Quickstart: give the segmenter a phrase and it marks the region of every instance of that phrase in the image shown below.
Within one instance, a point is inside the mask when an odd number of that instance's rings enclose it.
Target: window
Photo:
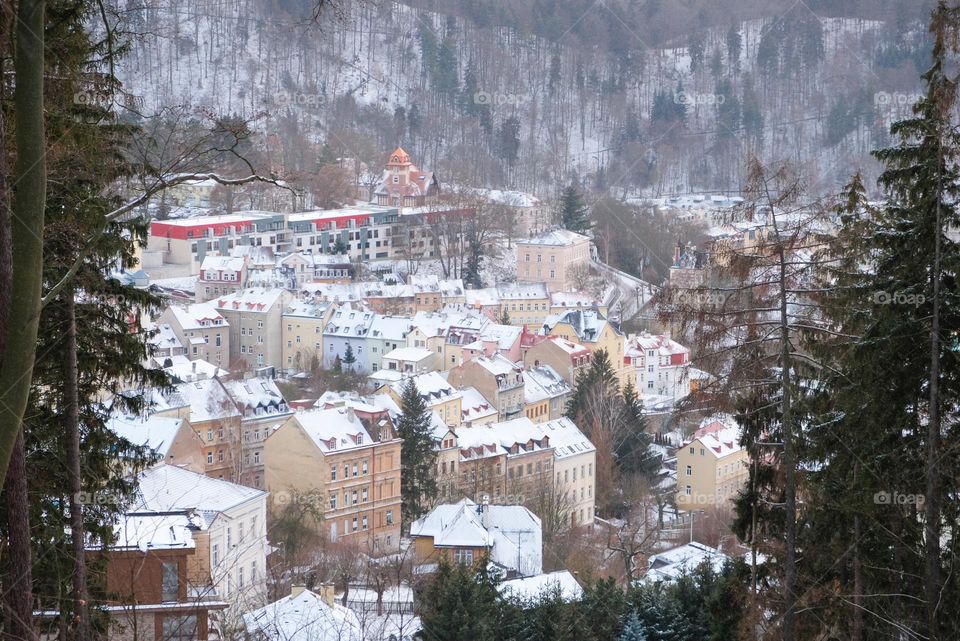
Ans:
[[[393,511],[389,509],[386,513],[386,523],[389,525],[393,524],[394,519],[393,518]]]
[[[352,531],[354,531],[354,532],[358,530],[358,519],[357,517],[353,517],[352,522]]]
[[[226,545],[228,549],[232,547],[232,531],[230,527],[227,527],[226,534]]]
[[[337,466],[336,468],[335,466],[331,468],[330,473],[331,477],[331,481],[336,481],[337,479]]]
[[[368,517],[364,516],[363,518],[362,516],[362,529],[367,531],[368,527]]]
[[[162,571],[161,600],[165,602],[178,601],[180,592],[179,587],[179,566],[177,562],[162,562]]]
[[[194,615],[187,615],[183,616],[167,616],[163,617],[162,630],[163,639],[167,641],[192,641],[197,638],[197,617]]]
[[[359,476],[358,475],[358,466],[355,462],[352,467],[353,477]]]
[[[244,582],[244,570],[242,566],[238,570],[238,588],[243,588]]]
[[[455,558],[456,562],[464,564],[473,564],[473,551],[469,549],[455,549]]]
[[[212,560],[215,567],[219,564],[219,544],[214,543],[212,547]]]
[[[365,459],[361,465],[361,473],[364,475],[368,474],[368,463]]]
[[[257,563],[254,559],[251,564],[251,568],[250,577],[251,582],[255,582],[257,579]]]
[[[337,508],[337,495],[335,494],[331,494],[330,497],[330,509],[332,510],[336,510]]]
[[[692,492],[691,486],[690,485],[686,485],[685,488],[685,495],[687,496],[691,496]]]
[[[689,453],[692,455],[695,454],[695,449],[694,447],[690,447],[689,449]]]
[[[212,464],[213,462],[213,455],[212,451],[211,451],[207,453],[207,462],[208,464]]]
[[[686,468],[686,475],[688,476],[692,476],[692,467],[691,465],[687,465]]]

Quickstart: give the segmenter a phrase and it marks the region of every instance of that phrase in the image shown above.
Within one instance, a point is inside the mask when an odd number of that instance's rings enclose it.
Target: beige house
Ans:
[[[416,375],[436,371],[438,364],[438,353],[429,349],[421,347],[404,347],[395,348],[382,356],[382,369],[397,371],[405,375]]]
[[[539,282],[517,282],[519,283],[502,284],[497,286],[501,306],[500,317],[505,313],[509,318],[511,325],[523,326],[528,325],[535,328],[541,326],[550,313],[550,296],[546,284]]]
[[[223,295],[231,294],[243,288],[247,278],[247,256],[228,256],[210,255],[203,258],[195,291],[196,302],[200,303],[208,301]]]
[[[281,312],[282,338],[282,360],[284,369],[290,371],[308,371],[314,363],[321,367],[323,363],[323,329],[336,307],[332,302],[317,302],[293,301]]]
[[[211,302],[230,324],[230,362],[246,370],[255,372],[261,368],[273,367],[280,371],[284,366],[282,343],[283,330],[282,313],[291,295],[283,290],[274,288],[270,289],[255,288],[242,290]]]
[[[560,376],[558,372],[548,365],[541,366],[526,369],[524,373],[525,397],[525,415],[537,424],[560,418],[564,416],[568,400],[572,396],[573,388]]]
[[[266,483],[275,511],[291,501],[318,501],[324,518],[317,525],[328,540],[352,542],[371,549],[390,548],[399,541],[401,520],[400,481],[401,470],[400,443],[386,409],[375,421],[363,421],[352,407],[346,406],[298,413],[270,435],[265,443]]]
[[[591,243],[588,237],[564,229],[557,229],[540,234],[532,238],[523,240],[517,242],[517,280],[521,282],[544,282],[550,291],[568,291],[574,287],[574,274],[580,267],[589,267],[591,256]]]
[[[717,507],[731,507],[730,503],[747,481],[749,460],[747,450],[739,445],[740,434],[737,426],[714,421],[696,431],[691,440],[677,450],[677,487],[676,504],[679,509],[690,510]]]
[[[379,389],[378,393],[387,393],[399,405],[402,398],[403,389],[408,380],[412,380],[429,409],[436,412],[445,425],[454,428],[460,425],[462,408],[461,402],[462,394],[455,386],[437,372],[430,372],[392,383]]]
[[[592,352],[585,346],[562,337],[555,336],[545,338],[527,349],[524,354],[523,361],[526,369],[548,366],[557,372],[569,385],[574,386],[580,373],[589,369],[592,359]]]
[[[192,360],[198,359],[204,360],[220,367],[227,368],[230,360],[230,326],[225,316],[209,303],[197,303],[183,307],[172,305],[161,314],[159,324],[168,326],[184,348],[187,357]]]
[[[552,445],[554,453],[555,490],[559,504],[568,517],[571,526],[580,526],[591,525],[594,521],[594,496],[596,449],[590,441],[569,418],[563,417],[545,423],[540,426]]]
[[[470,386],[474,387],[496,407],[502,419],[507,420],[522,416],[524,405],[524,381],[523,368],[498,353],[490,357],[478,356],[450,370],[448,378],[449,383],[459,388]]]
[[[624,385],[632,379],[636,385],[634,367],[624,360],[626,337],[596,310],[575,310],[548,318],[544,324],[543,334],[553,336],[558,336],[572,342],[582,344],[594,355],[601,350],[606,351],[612,367],[618,374],[620,384]]]

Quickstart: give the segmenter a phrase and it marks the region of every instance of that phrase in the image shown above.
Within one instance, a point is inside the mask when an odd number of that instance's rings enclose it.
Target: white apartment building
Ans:
[[[209,533],[209,546],[211,577],[217,596],[229,602],[234,613],[239,614],[261,604],[266,597],[267,571],[266,560],[268,549],[266,534],[266,492],[213,478],[172,465],[161,464],[146,470],[140,474],[138,491],[139,509],[157,511],[194,510],[203,517]]]
[[[634,369],[636,374],[635,385],[641,397],[660,397],[666,400],[680,400],[690,394],[690,349],[673,340],[667,335],[654,335],[644,332],[628,337],[624,357]]]

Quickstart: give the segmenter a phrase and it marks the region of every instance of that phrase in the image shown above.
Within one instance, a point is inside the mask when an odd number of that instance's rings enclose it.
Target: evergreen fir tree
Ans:
[[[623,631],[619,638],[619,641],[646,641],[645,628],[637,616],[636,611],[631,611],[624,625]]]
[[[447,556],[442,556],[434,573],[422,595],[420,615],[424,638],[436,641],[493,641],[499,637],[496,626],[500,600],[496,585],[496,578],[488,572],[486,559],[478,559],[474,565],[451,563]]]
[[[622,474],[641,474],[648,478],[653,478],[660,469],[661,457],[651,450],[652,437],[646,432],[646,421],[642,411],[642,403],[632,382],[628,382],[624,387],[622,393],[623,409],[625,427],[623,435],[615,452],[617,457],[617,466]]]
[[[498,138],[498,151],[501,158],[506,161],[508,165],[512,167],[515,163],[518,157],[520,141],[520,122],[518,118],[513,115],[504,120],[499,131]]]
[[[559,214],[560,223],[563,228],[575,232],[582,233],[590,229],[591,225],[588,210],[584,203],[579,188],[574,184],[572,184],[564,189],[561,195]]]
[[[342,364],[346,365],[348,369],[352,369],[352,365],[356,363],[357,360],[353,350],[352,346],[348,343],[345,349],[343,356],[341,360]]]
[[[398,436],[402,439],[401,457],[404,473],[401,478],[402,511],[404,528],[409,528],[410,524],[426,512],[437,496],[437,487],[434,473],[437,455],[434,442],[430,411],[413,378],[408,378],[402,389],[400,404],[401,413],[397,425]]]
[[[455,48],[455,44],[451,37],[444,37],[437,52],[437,61],[433,78],[434,87],[437,92],[449,98],[455,98],[459,89],[459,65]]]
[[[507,325],[511,324],[511,319],[509,315],[508,311],[504,305],[504,307],[501,312],[501,314],[498,322],[503,325]]]

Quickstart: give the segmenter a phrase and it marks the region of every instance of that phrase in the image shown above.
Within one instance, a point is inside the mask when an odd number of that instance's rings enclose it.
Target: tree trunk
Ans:
[[[852,614],[851,635],[851,641],[863,641],[864,626],[862,601],[863,597],[863,589],[862,566],[860,555],[860,546],[861,528],[858,514],[853,516],[854,533],[853,566],[853,602],[854,606]]]
[[[930,359],[926,465],[926,495],[924,499],[924,547],[925,565],[924,588],[926,601],[928,634],[931,641],[940,639],[938,614],[940,597],[940,573],[941,555],[940,532],[940,495],[941,487],[939,470],[941,430],[939,387],[940,371],[940,293],[941,271],[941,241],[942,221],[941,198],[943,192],[941,175],[938,175],[934,256],[931,276],[933,293],[930,334]],[[942,143],[942,134],[940,134],[940,152],[939,159],[943,162]]]
[[[4,637],[6,641],[37,641],[33,623],[32,564],[29,519],[29,502],[27,486],[26,456],[23,430],[18,430],[9,463],[3,494],[8,516],[8,575],[4,581]]]
[[[76,617],[75,641],[89,641],[90,635],[87,582],[87,568],[85,560],[85,532],[80,494],[82,490],[81,463],[81,449],[78,384],[76,310],[73,287],[69,287],[62,296],[66,326],[64,364],[64,428],[67,450],[66,454],[71,493],[69,500],[71,539],[74,561],[74,569],[72,578],[74,609]]]
[[[22,424],[22,420],[28,400],[34,362],[42,286],[42,239],[46,192],[45,133],[44,114],[44,0],[21,0],[17,7],[15,57],[15,86],[13,108],[16,118],[15,136],[16,160],[14,179],[17,187],[12,209],[11,224],[12,265],[15,275],[10,286],[10,304],[0,369],[0,482],[5,478]]]

